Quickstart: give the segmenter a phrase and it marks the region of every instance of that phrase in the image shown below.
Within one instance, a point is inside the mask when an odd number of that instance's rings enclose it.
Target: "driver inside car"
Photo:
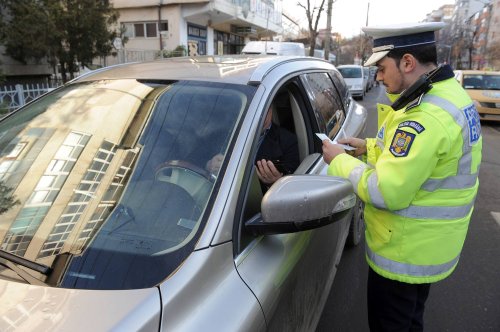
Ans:
[[[295,134],[273,122],[273,115],[276,107],[273,102],[269,107],[259,138],[259,146],[256,158],[256,170],[263,192],[267,191],[271,185],[284,175],[291,174],[296,170],[300,163],[297,138]],[[206,163],[206,170],[213,174],[217,174],[221,166],[223,159],[223,154],[217,154]]]

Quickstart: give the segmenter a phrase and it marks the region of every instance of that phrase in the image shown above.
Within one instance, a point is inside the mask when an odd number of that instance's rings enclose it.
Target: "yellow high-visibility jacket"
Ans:
[[[367,139],[367,163],[346,154],[339,155],[329,164],[328,174],[350,179],[357,194],[365,203],[366,241],[366,259],[371,268],[384,277],[408,283],[430,283],[446,278],[455,269],[464,243],[478,188],[478,173],[481,159],[482,137],[479,117],[472,101],[453,77],[432,84],[433,88],[415,102],[408,105],[402,110],[388,112],[380,127],[376,138]]]

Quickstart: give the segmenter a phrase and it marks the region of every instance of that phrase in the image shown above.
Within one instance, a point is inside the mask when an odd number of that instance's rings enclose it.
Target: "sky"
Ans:
[[[382,25],[412,22],[418,22],[424,20],[427,14],[438,9],[443,5],[448,4],[454,4],[456,0],[348,0],[335,0],[332,10],[332,31],[340,33],[345,39],[362,33],[361,27],[366,26],[367,16],[368,11],[368,25]],[[294,5],[298,2],[305,4],[306,0],[283,0],[282,4],[284,12],[297,19],[300,26],[307,28],[307,20],[305,16],[304,8]],[[328,0],[325,0],[325,9],[322,13],[320,22],[317,28],[326,28],[326,9]],[[311,4],[316,3],[318,6],[322,0],[310,0]]]

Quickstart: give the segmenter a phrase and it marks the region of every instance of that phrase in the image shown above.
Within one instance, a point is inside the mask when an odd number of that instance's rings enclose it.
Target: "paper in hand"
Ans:
[[[353,151],[351,150],[356,150],[356,148],[349,145],[341,144],[334,140],[333,141],[329,139],[329,137],[322,133],[316,133],[316,134],[320,140],[321,139],[322,141],[326,139],[330,141],[331,143],[335,144],[340,145],[343,149]]]

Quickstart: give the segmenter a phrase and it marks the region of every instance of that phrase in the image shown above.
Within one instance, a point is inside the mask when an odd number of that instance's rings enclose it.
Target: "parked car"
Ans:
[[[327,166],[322,159],[320,141],[314,133],[324,133],[335,139],[343,135],[363,136],[367,111],[352,99],[339,72],[326,61],[308,57],[246,56],[206,57],[172,58],[154,62],[129,64],[102,69],[78,78],[30,103],[0,120],[1,249],[0,254],[0,330],[101,331],[314,331],[329,293],[345,243],[358,244],[363,230],[362,208],[349,181],[326,175]],[[296,134],[301,163],[294,174],[282,177],[263,195],[254,163],[264,118],[271,103],[276,106],[275,121]],[[210,174],[205,167],[208,159],[218,152],[224,156],[220,170]]]
[[[364,76],[366,76],[363,66],[359,65],[340,65],[336,67],[344,78],[348,86],[349,91],[353,97],[363,100],[364,96],[367,91],[367,87],[368,79]]]
[[[370,77],[373,83],[372,86],[378,86],[378,82],[376,78],[377,74],[377,70],[379,69],[375,66],[370,66],[369,69]]]
[[[455,77],[462,85],[469,95],[474,101],[481,120],[487,120],[500,121],[500,71],[460,70],[455,70]]]
[[[368,92],[372,87],[374,82],[371,75],[370,76],[370,71],[369,67],[363,67],[363,75],[366,82],[365,83],[365,92]]]

